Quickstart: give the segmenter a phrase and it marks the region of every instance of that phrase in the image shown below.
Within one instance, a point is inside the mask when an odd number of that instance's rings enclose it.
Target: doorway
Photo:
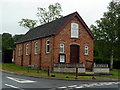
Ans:
[[[79,63],[79,46],[77,45],[70,45],[70,63]]]

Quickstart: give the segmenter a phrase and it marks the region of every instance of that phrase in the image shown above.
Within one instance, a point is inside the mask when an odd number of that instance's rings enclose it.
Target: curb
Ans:
[[[70,79],[56,78],[45,77],[41,77],[33,76],[25,75],[18,73],[14,72],[1,69],[0,70],[1,71],[7,73],[14,74],[15,75],[26,76],[36,78],[48,79],[53,80],[60,80],[73,81],[82,81],[95,82],[109,82],[116,81],[114,82],[120,81],[120,80],[116,79],[106,80],[86,80],[74,79]]]

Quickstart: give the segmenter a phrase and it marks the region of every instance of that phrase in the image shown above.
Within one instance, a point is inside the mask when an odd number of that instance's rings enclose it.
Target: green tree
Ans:
[[[35,20],[27,19],[23,19],[19,22],[18,22],[20,26],[22,26],[26,28],[30,29],[34,28],[37,24],[37,21]]]
[[[0,52],[2,49],[2,35],[0,33]]]
[[[0,50],[7,50],[14,49],[15,48],[15,44],[17,40],[23,36],[23,34],[19,35],[16,35],[12,36],[12,35],[8,33],[4,33],[1,35],[0,33]]]
[[[61,5],[59,3],[55,3],[55,5],[49,5],[48,10],[48,12],[46,8],[38,8],[37,16],[39,20],[40,24],[44,24],[52,21],[58,18],[62,17],[62,15],[60,14],[62,10]]]
[[[19,22],[20,26],[22,26],[26,28],[31,29],[35,27],[36,25],[37,27],[37,22],[39,22],[39,24],[44,24],[52,21],[58,18],[62,17],[62,15],[60,14],[62,11],[61,5],[58,3],[53,4],[55,5],[49,5],[48,10],[46,8],[42,8],[38,7],[37,10],[38,10],[36,15],[38,18],[38,20],[24,19],[23,19]]]
[[[13,49],[15,47],[14,42],[14,41],[11,34],[7,33],[3,33],[2,36],[2,50],[8,49],[6,50]]]
[[[109,3],[108,10],[108,12],[105,12],[103,16],[103,18],[99,18],[101,19],[96,21],[96,25],[91,25],[92,32],[93,32],[96,38],[96,41],[103,41],[105,42],[101,45],[105,45],[108,46],[103,49],[105,49],[104,52],[109,53],[110,53],[110,59],[111,57],[110,63],[110,67],[112,70],[113,66],[113,58],[115,58],[115,53],[118,48],[119,50],[120,42],[119,44],[120,38],[120,1],[114,0],[113,1]],[[106,48],[110,51],[109,52],[105,52],[107,51]]]
[[[19,35],[14,35],[13,38],[15,44],[16,42],[17,41],[23,36],[25,35],[21,34]]]

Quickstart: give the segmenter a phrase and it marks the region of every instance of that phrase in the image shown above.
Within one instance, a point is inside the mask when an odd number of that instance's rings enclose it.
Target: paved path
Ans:
[[[120,82],[93,82],[87,81],[89,82],[85,81],[76,81],[60,80],[55,80],[49,79],[37,78],[25,76],[18,75],[6,73],[4,71],[2,74],[2,88],[11,88],[13,90],[13,89],[20,90],[30,90],[32,87],[32,90],[34,89],[36,90],[38,87],[38,90],[42,90],[40,89],[44,88],[44,90],[49,90],[47,89],[52,90],[76,90],[76,89],[78,90],[82,88],[95,88],[97,89],[95,90],[99,90],[96,88],[107,88],[111,88],[111,90],[115,90],[112,88],[116,88],[116,90],[117,90],[120,83]]]

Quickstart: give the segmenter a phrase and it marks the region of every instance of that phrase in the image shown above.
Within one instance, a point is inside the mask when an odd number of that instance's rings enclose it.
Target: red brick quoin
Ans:
[[[16,44],[16,48],[14,52],[14,60],[15,64],[23,66],[28,65],[40,65],[42,70],[46,70],[48,67],[49,66],[52,70],[54,66],[54,63],[84,63],[86,67],[90,67],[93,63],[93,53],[94,41],[94,37],[90,30],[87,26],[83,20],[77,12],[76,12],[51,22],[37,27],[30,30],[21,38],[20,38]],[[71,35],[71,23],[77,23],[78,25],[78,38],[72,38]],[[46,53],[46,41],[49,40],[49,46],[50,52],[48,53]],[[64,52],[62,53],[60,53],[60,44],[64,44]],[[88,55],[85,55],[85,46],[88,46]],[[60,62],[60,58],[63,58],[59,56],[63,54],[64,58],[64,62]],[[37,52],[35,55],[35,44],[37,42]],[[28,55],[26,55],[26,46],[28,43]]]

